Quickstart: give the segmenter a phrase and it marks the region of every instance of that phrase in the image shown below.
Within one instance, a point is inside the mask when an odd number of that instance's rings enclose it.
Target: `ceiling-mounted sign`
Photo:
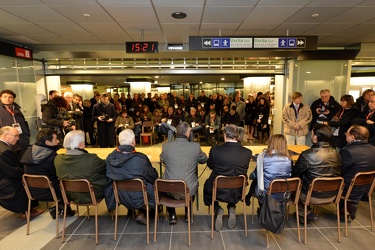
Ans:
[[[317,36],[295,37],[205,37],[189,36],[189,50],[225,50],[258,49],[296,49],[301,50],[305,49],[312,50],[316,50],[318,37]]]
[[[32,55],[31,50],[26,49],[17,47],[15,47],[15,56],[18,57],[29,59],[32,59]]]
[[[24,48],[24,47],[0,41],[0,54],[3,55],[14,57],[18,57],[32,60],[33,58],[32,50]]]

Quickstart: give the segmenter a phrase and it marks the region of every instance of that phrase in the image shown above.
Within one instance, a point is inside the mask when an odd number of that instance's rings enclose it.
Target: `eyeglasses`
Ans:
[[[12,134],[8,133],[8,135],[11,135],[15,137],[19,138],[19,134]]]

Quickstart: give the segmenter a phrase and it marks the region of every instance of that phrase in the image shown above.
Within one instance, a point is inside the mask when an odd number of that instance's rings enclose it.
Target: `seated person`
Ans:
[[[171,105],[168,109],[167,113],[162,115],[161,123],[159,127],[159,132],[163,135],[168,135],[168,142],[171,142],[174,134],[176,132],[176,128],[180,121],[178,116],[174,114],[174,109]]]
[[[26,219],[25,213],[28,209],[28,198],[22,183],[22,176],[24,173],[24,169],[20,164],[17,155],[10,147],[15,145],[19,138],[19,134],[17,129],[10,126],[5,126],[0,129],[0,202],[0,206],[15,213],[22,213],[21,218]],[[41,209],[35,209],[39,204],[37,200],[31,200],[31,209],[30,216],[33,217],[38,216],[45,211]]]
[[[117,116],[115,123],[116,134],[119,135],[120,132],[125,129],[134,129],[135,125],[132,117],[128,116],[128,112],[125,108],[121,111],[121,115]]]
[[[59,185],[59,181],[56,174],[56,170],[54,164],[54,160],[57,155],[57,150],[59,150],[61,146],[59,141],[57,137],[57,132],[51,129],[46,128],[40,130],[37,135],[35,144],[29,147],[23,156],[21,162],[24,166],[25,173],[33,175],[44,175],[48,177],[52,184],[54,188],[57,197],[60,201],[58,207],[60,215],[63,215],[64,203],[62,199],[61,191]],[[53,199],[52,195],[49,189],[29,188],[34,197],[39,201],[52,201]],[[55,212],[57,208],[52,206],[49,211],[53,219],[55,219],[56,213]],[[67,216],[72,216],[76,213],[68,205]]]
[[[199,144],[195,142],[189,142],[190,128],[189,123],[183,122],[177,126],[177,135],[174,141],[163,144],[162,148],[162,152],[160,156],[160,160],[165,163],[165,168],[164,179],[181,179],[186,181],[192,198],[198,193],[198,180],[197,171],[198,163],[202,164],[207,161],[207,156],[201,149]],[[175,209],[171,207],[166,207],[169,214],[169,223],[173,224],[177,223]],[[188,222],[187,211],[185,208],[185,222]],[[180,199],[184,197],[175,197],[173,198]]]
[[[194,133],[198,133],[201,131],[202,125],[201,127],[202,122],[201,118],[195,113],[197,112],[195,108],[191,106],[189,115],[185,118],[185,122],[187,122],[191,127],[190,141],[194,141]]]
[[[205,137],[206,143],[208,143],[217,144],[219,140],[221,124],[220,117],[217,115],[215,110],[211,110],[209,114],[209,115],[206,116],[205,121]],[[208,139],[213,138],[210,140]]]
[[[255,169],[250,176],[250,179],[253,180],[249,193],[250,194],[255,193],[258,199],[260,207],[263,202],[266,193],[271,182],[275,179],[283,179],[291,177],[292,165],[292,161],[288,151],[287,142],[284,136],[280,134],[276,134],[271,136],[268,142],[268,147],[263,152],[258,155],[257,160],[257,165]],[[271,195],[280,202],[284,201],[284,197],[283,193]],[[263,175],[259,175],[262,171]]]
[[[146,185],[149,204],[151,208],[155,208],[155,199],[153,189],[153,185],[158,177],[158,173],[153,167],[148,157],[144,154],[139,152],[135,152],[135,136],[133,131],[129,129],[124,129],[119,135],[119,140],[120,146],[110,154],[107,156],[106,161],[107,177],[111,180],[111,184],[106,187],[105,194],[105,198],[108,210],[113,211],[116,205],[115,198],[113,192],[113,187],[112,180],[122,180],[136,178],[142,179]],[[145,214],[146,210],[144,204],[143,196],[141,192],[120,191],[119,198],[121,203],[130,210],[138,209],[138,214],[135,220],[140,223],[146,224]]]
[[[219,175],[232,176],[244,175],[247,176],[247,172],[252,155],[252,151],[244,147],[237,142],[239,134],[236,125],[229,125],[224,128],[224,139],[225,143],[221,145],[213,146],[210,151],[207,166],[212,170],[211,174],[204,184],[204,202],[206,206],[210,206],[212,202],[212,188],[214,179]],[[217,200],[228,203],[227,207],[229,216],[228,221],[228,228],[231,229],[236,226],[235,205],[241,198],[242,188],[237,189],[219,189],[217,192]],[[217,201],[214,203],[215,219],[215,231],[221,231],[223,224],[223,215],[224,211]]]
[[[302,224],[304,221],[304,207],[303,203],[306,199],[306,197],[309,186],[314,178],[323,177],[335,177],[340,175],[342,163],[339,153],[330,145],[333,135],[331,128],[327,125],[323,124],[315,124],[311,132],[311,140],[312,144],[311,148],[302,152],[292,170],[292,177],[299,177],[302,181],[302,188],[300,196],[300,201],[298,207],[299,211],[300,221]],[[322,194],[317,193],[312,195],[310,201],[316,204],[332,202],[336,196],[333,196],[326,192]],[[318,218],[309,207],[307,213],[308,222],[314,221],[318,219]]]
[[[137,107],[136,109],[135,107],[133,116],[134,126],[135,124],[134,130],[136,141],[136,142],[140,142],[140,136],[142,129],[142,123],[140,110]]]
[[[56,172],[59,180],[63,179],[65,180],[86,179],[90,181],[94,189],[96,199],[100,199],[104,197],[104,190],[107,183],[105,161],[99,158],[96,154],[88,153],[85,149],[85,136],[83,131],[75,130],[70,132],[65,136],[63,145],[66,149],[66,153],[57,155],[54,160],[54,164],[56,168]],[[91,199],[90,194],[86,193],[68,193],[70,198],[77,203],[90,203]]]
[[[240,126],[242,123],[239,113],[236,111],[237,107],[235,106],[231,106],[230,111],[226,113],[225,112],[223,113],[222,124],[224,124],[224,126],[226,126],[230,124],[236,125],[237,128],[239,132],[239,142],[242,142],[243,137],[244,133],[244,128]]]
[[[341,175],[344,179],[345,185],[342,196],[345,196],[347,192],[352,179],[358,172],[366,172],[375,170],[375,165],[373,161],[375,153],[375,147],[368,143],[369,133],[368,129],[366,127],[357,125],[352,125],[345,134],[346,134],[347,145],[339,152],[342,159],[342,164]],[[351,192],[347,206],[350,217],[354,220],[356,216],[356,212],[358,207],[358,204],[361,199],[368,190],[369,186],[365,187],[361,186],[354,186]],[[340,218],[344,218],[344,203],[341,199],[340,206],[340,210],[341,214]]]

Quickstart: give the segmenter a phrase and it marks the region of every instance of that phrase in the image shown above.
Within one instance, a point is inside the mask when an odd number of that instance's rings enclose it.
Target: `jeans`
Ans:
[[[169,135],[168,136],[168,142],[171,142],[174,134],[175,131],[176,133],[176,128],[173,126],[167,123],[164,122],[160,124],[159,128],[159,132],[164,135],[165,134]]]

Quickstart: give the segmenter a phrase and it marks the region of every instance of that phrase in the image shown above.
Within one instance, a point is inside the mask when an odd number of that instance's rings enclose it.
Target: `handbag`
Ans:
[[[288,181],[285,179],[287,183],[287,188],[283,198],[284,198],[282,202],[277,201],[270,193],[266,193],[263,203],[261,206],[260,211],[258,215],[258,222],[261,227],[276,234],[280,234],[283,231],[285,224],[287,212],[287,202],[290,197],[289,186]]]

